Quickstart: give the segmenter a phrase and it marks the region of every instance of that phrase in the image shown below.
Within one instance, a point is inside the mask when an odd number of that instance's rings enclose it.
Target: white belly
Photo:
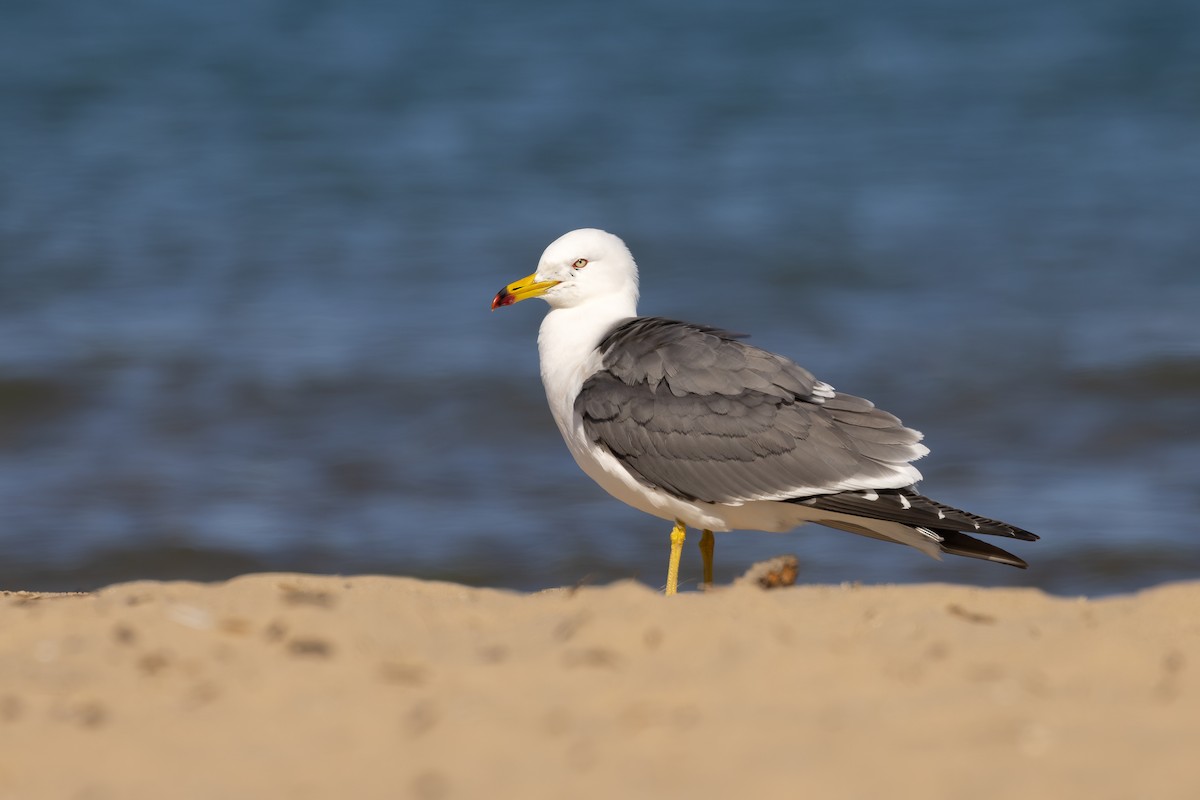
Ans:
[[[583,447],[582,424],[576,426],[578,435],[568,439],[568,446],[581,468],[597,483],[615,498],[646,513],[668,520],[680,520],[693,529],[718,531],[749,530],[784,533],[809,522],[839,525],[849,523],[852,527],[840,529],[879,539],[909,545],[940,561],[940,538],[930,532],[893,522],[867,519],[780,501],[752,501],[734,505],[687,501],[643,484],[630,474],[614,456],[600,447]]]

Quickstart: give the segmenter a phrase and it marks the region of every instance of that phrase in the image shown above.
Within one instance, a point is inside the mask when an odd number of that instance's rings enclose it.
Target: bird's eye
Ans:
[[[581,269],[588,264],[588,259],[580,258],[573,262],[572,267],[575,269]]]

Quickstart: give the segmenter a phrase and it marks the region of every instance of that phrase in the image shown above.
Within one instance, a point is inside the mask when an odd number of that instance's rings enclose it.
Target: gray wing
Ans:
[[[914,483],[921,475],[908,463],[928,452],[919,442],[922,434],[903,426],[897,418],[859,397],[837,393],[792,361],[737,340],[737,336],[719,329],[645,316],[621,323],[600,343],[601,368],[584,383],[574,405],[591,440],[609,450],[637,479],[681,498],[720,503],[788,499],[853,489],[896,488]]]

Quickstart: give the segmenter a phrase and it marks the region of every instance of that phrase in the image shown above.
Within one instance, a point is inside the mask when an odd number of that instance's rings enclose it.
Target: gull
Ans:
[[[715,531],[748,530],[783,532],[811,522],[879,540],[909,545],[938,560],[944,552],[1025,568],[1026,561],[967,533],[987,534],[1032,542],[1038,536],[1012,525],[957,509],[922,495],[915,486],[922,476],[911,463],[928,453],[920,433],[865,399],[838,391],[786,357],[749,345],[742,336],[711,326],[638,315],[638,267],[623,240],[600,229],[579,229],[563,235],[544,250],[535,273],[502,288],[492,301],[492,310],[538,296],[550,305],[538,332],[540,371],[552,416],[569,450],[582,470],[612,496],[645,513],[673,522],[665,595],[677,593],[680,558],[688,526],[702,531],[703,585],[711,588]]]

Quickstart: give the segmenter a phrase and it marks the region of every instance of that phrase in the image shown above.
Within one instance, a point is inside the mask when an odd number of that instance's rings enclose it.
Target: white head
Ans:
[[[571,231],[550,244],[543,253],[535,273],[502,289],[493,300],[492,308],[509,305],[530,297],[542,297],[554,308],[569,308],[596,299],[621,300],[636,308],[638,293],[638,271],[630,251],[619,237],[601,230],[588,228]]]

